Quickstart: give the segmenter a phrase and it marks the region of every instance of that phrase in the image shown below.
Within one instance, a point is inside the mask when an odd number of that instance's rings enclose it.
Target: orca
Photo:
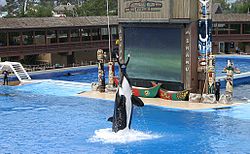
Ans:
[[[133,109],[133,104],[140,107],[144,106],[144,104],[141,99],[137,97],[132,94],[132,87],[129,80],[128,76],[126,72],[126,68],[130,58],[130,55],[128,55],[128,58],[126,63],[120,63],[119,60],[118,56],[117,59],[119,65],[120,73],[120,79],[116,94],[115,101],[113,117],[108,118],[108,121],[112,122],[112,131],[116,133],[121,130],[130,129],[132,117]]]

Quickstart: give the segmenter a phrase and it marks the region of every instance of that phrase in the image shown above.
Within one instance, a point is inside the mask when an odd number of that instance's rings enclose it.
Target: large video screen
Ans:
[[[162,28],[140,27],[124,27],[124,41],[125,55],[130,54],[131,56],[130,61],[128,65],[127,72],[129,77],[132,78],[164,81],[181,82],[181,74],[182,70],[181,63],[182,65],[181,39],[181,28]]]

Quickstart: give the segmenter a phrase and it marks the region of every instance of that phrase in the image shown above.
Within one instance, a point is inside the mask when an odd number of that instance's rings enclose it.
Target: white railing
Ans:
[[[7,62],[0,62],[0,66],[1,70],[5,67],[7,67],[11,69],[14,73],[20,82],[22,82],[26,80],[31,80],[30,76],[28,74],[24,68],[21,63],[15,62],[11,62],[5,61]]]

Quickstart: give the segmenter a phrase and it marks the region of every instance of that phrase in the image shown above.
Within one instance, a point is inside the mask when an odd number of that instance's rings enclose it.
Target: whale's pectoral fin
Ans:
[[[144,106],[144,104],[142,100],[136,96],[132,95],[131,98],[132,104],[137,105],[135,106],[140,106],[140,107]]]
[[[113,117],[109,117],[108,120],[108,121],[113,122]]]

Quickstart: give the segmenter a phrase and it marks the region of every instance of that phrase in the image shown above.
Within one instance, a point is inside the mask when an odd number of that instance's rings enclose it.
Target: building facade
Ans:
[[[249,54],[250,52],[250,14],[226,14],[220,13],[222,14],[213,14],[213,52],[216,53],[244,53]]]
[[[107,17],[71,17],[61,18],[49,17],[47,18],[0,18],[0,56],[3,61],[7,60],[12,61],[20,61],[27,59],[31,62],[33,61],[51,64],[69,65],[73,63],[77,64],[83,63],[86,61],[96,61],[96,53],[97,49],[101,48],[107,52],[109,49],[109,40],[107,22]],[[111,48],[115,48],[115,41],[118,37],[117,22],[117,17],[110,17],[111,44]]]
[[[128,66],[128,73],[132,80],[133,85],[144,86],[151,86],[150,81],[155,81],[162,82],[165,89],[174,90],[191,89],[195,92],[200,89],[198,69],[200,52],[198,46],[198,30],[200,25],[198,21],[201,17],[198,8],[205,8],[199,6],[198,0],[146,0],[142,1],[132,0],[127,1],[119,1],[119,16],[110,17],[111,43],[111,50],[116,49],[115,42],[119,35],[120,44],[118,44],[122,62],[129,53],[132,58]],[[3,62],[4,60],[17,61],[27,59],[31,61],[35,56],[36,62],[43,62],[51,64],[57,64],[66,65],[74,63],[79,64],[88,61],[96,61],[96,51],[100,48],[108,52],[109,48],[107,22],[107,17],[69,17],[65,18],[0,18],[0,56]],[[250,53],[250,14],[223,14],[221,7],[213,8],[212,21],[213,28],[212,33],[212,53]]]
[[[121,43],[119,47],[120,50],[121,60],[125,60],[128,54],[131,56],[127,71],[131,79],[133,85],[142,86],[152,86],[150,81],[157,81],[163,83],[163,87],[170,90],[192,89],[193,91],[197,91],[197,54],[198,56],[197,47],[197,30],[198,8],[197,0],[142,0],[144,1],[136,0],[127,0],[125,1],[119,1],[119,12],[118,16],[119,28],[119,38]]]

